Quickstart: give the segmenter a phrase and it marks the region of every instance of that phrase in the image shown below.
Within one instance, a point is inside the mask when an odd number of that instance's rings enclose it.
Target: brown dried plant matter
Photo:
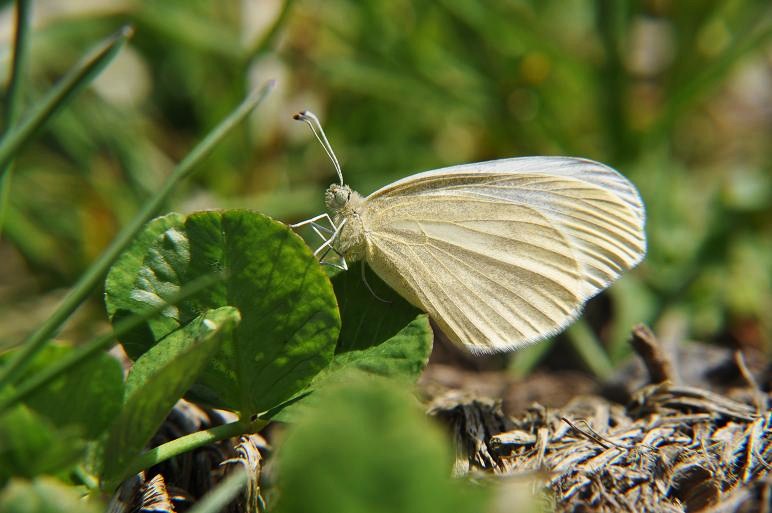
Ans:
[[[541,485],[552,510],[560,512],[770,512],[772,477],[769,472],[772,461],[772,413],[769,408],[769,394],[760,391],[740,355],[736,355],[738,370],[746,380],[746,400],[736,400],[702,388],[675,384],[670,381],[676,370],[649,330],[638,326],[633,332],[633,346],[645,363],[651,383],[639,389],[626,407],[596,396],[576,397],[563,408],[549,409],[536,404],[517,416],[504,416],[498,402],[477,399],[457,400],[458,394],[435,399],[431,412],[451,427],[457,446],[456,474],[494,476],[499,481],[528,479]]]

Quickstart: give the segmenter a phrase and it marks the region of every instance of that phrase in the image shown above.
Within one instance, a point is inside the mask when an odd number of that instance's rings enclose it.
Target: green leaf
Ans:
[[[124,477],[128,465],[150,439],[178,399],[187,391],[223,340],[239,322],[240,317],[238,311],[231,307],[224,307],[206,313],[168,336],[136,361],[127,380],[124,408],[111,427],[104,446],[103,475],[108,481]]]
[[[150,310],[151,301],[145,290],[136,288],[136,284],[145,265],[146,254],[150,247],[167,231],[184,225],[185,218],[182,214],[172,213],[152,220],[138,236],[135,241],[121,256],[108,273],[105,285],[105,299],[108,315],[114,325],[134,312],[139,313]],[[153,341],[161,338],[180,325],[174,319],[164,315],[120,338],[126,352],[135,360],[152,345]]]
[[[106,353],[102,353],[82,362],[59,377],[28,396],[23,402],[57,426],[76,427],[85,438],[94,439],[104,431],[114,419],[120,408],[124,391],[123,372],[120,362]],[[40,373],[50,365],[62,360],[75,351],[72,347],[61,345],[50,345],[36,356],[23,378]]]
[[[56,428],[44,418],[24,405],[18,405],[0,416],[0,481],[12,476],[32,477],[40,474],[60,472],[70,467],[82,456],[85,448],[85,441],[80,435],[80,429],[69,427]]]
[[[433,335],[427,314],[421,314],[392,337],[382,343],[364,349],[347,351],[336,355],[331,365],[314,380],[314,385],[331,376],[351,369],[355,369],[386,377],[405,378],[414,382],[419,376],[428,361],[432,346]]]
[[[113,322],[129,312],[145,312],[195,278],[212,273],[222,274],[222,281],[147,323],[144,332],[126,341],[129,354],[135,358],[173,330],[184,325],[202,311],[227,305],[237,307],[243,319],[232,335],[224,340],[191,392],[198,398],[218,407],[239,411],[243,418],[265,411],[288,399],[308,385],[312,378],[331,361],[340,325],[335,299],[329,280],[303,241],[284,225],[257,213],[236,210],[223,212],[200,212],[184,218],[165,216],[148,224],[148,235],[137,241],[115,265],[108,276],[106,300]]]
[[[342,326],[336,349],[336,354],[357,350],[379,345],[394,336],[422,312],[410,304],[380,279],[367,267],[366,277],[367,285],[363,279],[362,273],[357,269],[337,274],[332,280],[340,311]],[[366,287],[369,283],[372,292]]]
[[[81,492],[75,488],[67,486],[51,478],[42,478],[31,481],[13,480],[0,492],[0,513],[95,513],[103,510],[94,503],[84,502]]]
[[[317,406],[288,432],[278,456],[280,497],[275,510],[280,513],[309,513],[334,511],[338,513],[379,512],[425,513],[486,511],[486,497],[479,491],[468,488],[464,482],[455,482],[450,478],[451,464],[450,445],[436,426],[432,424],[414,398],[407,390],[381,378],[366,377],[357,372],[345,383],[322,392]]]
[[[296,421],[302,409],[314,402],[313,391],[333,382],[346,379],[349,370],[354,369],[386,377],[415,381],[427,364],[433,342],[433,334],[428,317],[406,301],[368,269],[367,282],[373,290],[368,290],[360,272],[352,271],[337,274],[332,280],[340,307],[342,326],[335,355],[331,364],[314,378],[310,386],[285,403],[265,414],[264,418],[290,422]]]

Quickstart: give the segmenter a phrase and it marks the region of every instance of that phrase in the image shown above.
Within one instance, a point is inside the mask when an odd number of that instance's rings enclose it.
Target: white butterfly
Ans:
[[[394,182],[364,198],[344,184],[341,169],[315,115],[307,111],[295,116],[309,124],[335,165],[341,183],[331,185],[325,195],[326,206],[334,215],[323,214],[293,226],[308,224],[326,241],[314,253],[323,259],[331,249],[342,257],[344,269],[347,261],[365,260],[380,278],[410,302],[428,313],[452,341],[478,354],[516,349],[561,331],[577,317],[584,303],[642,260],[646,250],[644,208],[636,187],[610,167],[590,160],[566,157],[530,157],[505,159],[449,167],[417,174]],[[325,218],[333,228],[327,230],[317,222]]]

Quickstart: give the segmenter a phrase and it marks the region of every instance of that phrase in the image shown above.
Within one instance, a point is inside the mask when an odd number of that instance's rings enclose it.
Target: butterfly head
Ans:
[[[338,212],[344,209],[348,203],[352,195],[352,191],[350,187],[346,185],[332,184],[327,190],[325,194],[325,204],[328,209],[333,212]]]

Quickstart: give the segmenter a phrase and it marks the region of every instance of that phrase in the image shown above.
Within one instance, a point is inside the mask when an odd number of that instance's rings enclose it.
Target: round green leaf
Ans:
[[[462,482],[454,482],[451,477],[450,443],[430,421],[409,391],[394,382],[357,373],[351,374],[346,382],[319,392],[319,402],[288,433],[278,454],[280,498],[274,510],[280,513],[308,513],[333,511],[338,513],[377,512],[425,513],[486,511],[486,497],[478,490],[471,490]]]
[[[432,348],[433,334],[427,315],[423,314],[418,316],[393,336],[385,341],[362,349],[354,349],[336,354],[330,365],[315,376],[309,388],[265,415],[266,418],[288,422],[296,422],[304,410],[316,403],[314,391],[347,380],[353,370],[406,382],[415,382],[426,365]]]
[[[147,281],[141,274],[147,270],[146,262],[150,248],[168,239],[163,235],[168,231],[183,227],[185,218],[182,214],[172,213],[150,221],[130,247],[126,250],[112,267],[106,279],[105,290],[105,302],[109,317],[114,324],[133,313],[141,313],[152,309],[151,304],[157,304],[163,299],[150,294],[149,287],[154,280]],[[172,316],[160,316],[148,324],[136,329],[122,338],[123,348],[135,360],[158,340],[179,326],[179,322]]]
[[[110,271],[106,285],[107,309],[114,322],[130,314],[148,311],[198,278],[214,274],[222,276],[215,285],[170,308],[123,341],[129,354],[136,358],[172,331],[186,324],[204,311],[224,306],[233,306],[241,312],[242,320],[231,336],[224,340],[193,388],[194,395],[215,406],[239,411],[245,417],[265,411],[287,399],[306,386],[331,360],[340,325],[336,302],[329,280],[303,241],[284,225],[254,212],[236,210],[221,212],[203,212],[184,217],[175,214],[152,220],[143,234]]]
[[[22,403],[0,415],[0,483],[10,476],[19,476],[32,477],[40,474],[61,472],[74,465],[78,459],[82,457],[87,443],[82,437],[80,428],[73,426],[55,426],[44,417]]]
[[[346,272],[337,273],[332,279],[341,314],[342,324],[335,355],[330,365],[315,376],[309,388],[300,392],[290,400],[267,413],[264,417],[287,422],[296,421],[301,410],[315,402],[313,391],[345,378],[349,371],[358,370],[386,377],[415,381],[427,364],[433,343],[433,333],[427,316],[411,305],[366,267],[366,277],[355,268]]]
[[[356,267],[346,272],[338,273],[332,280],[340,310],[342,325],[336,349],[336,354],[354,350],[360,350],[379,345],[393,337],[418,316],[422,312],[409,303],[387,285],[366,266],[366,276],[361,272],[357,263]]]
[[[95,439],[108,427],[120,409],[124,393],[123,370],[119,361],[106,353],[99,353],[88,358],[59,377],[28,396],[24,401],[26,405],[58,427],[73,427],[86,439]],[[71,346],[59,343],[49,345],[37,354],[27,370],[22,376],[22,380],[41,372],[48,366],[64,358],[74,350]]]
[[[426,365],[432,348],[433,334],[427,315],[423,314],[418,316],[394,335],[382,343],[358,350],[351,350],[336,354],[331,365],[316,378],[320,380],[323,374],[328,375],[353,368],[386,377],[406,378],[415,382]]]

